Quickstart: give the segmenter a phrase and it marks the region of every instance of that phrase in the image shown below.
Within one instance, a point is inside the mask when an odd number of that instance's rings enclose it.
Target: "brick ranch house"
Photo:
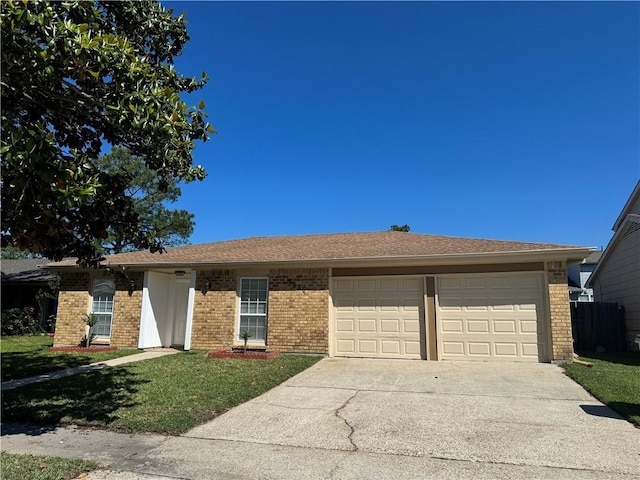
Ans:
[[[572,361],[573,350],[566,271],[567,264],[581,261],[595,249],[562,245],[462,238],[389,231],[382,232],[249,238],[168,249],[165,253],[134,252],[108,256],[103,265],[124,269],[128,279],[110,277],[101,269],[84,271],[71,260],[47,265],[61,275],[55,345],[77,345],[83,335],[85,314],[94,312],[99,320],[93,330],[97,342],[123,347],[146,348],[175,345],[188,349],[219,350],[242,344],[242,332],[250,331],[249,345],[287,352],[326,354],[330,356],[432,359],[500,360],[550,362]]]

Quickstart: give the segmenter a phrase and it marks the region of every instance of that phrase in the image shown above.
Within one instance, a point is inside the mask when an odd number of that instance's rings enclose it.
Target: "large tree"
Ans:
[[[110,236],[139,249],[162,250],[162,244],[151,229],[141,221],[129,191],[131,176],[101,168],[98,157],[111,146],[122,146],[141,159],[158,178],[161,189],[167,189],[172,178],[188,182],[206,177],[203,167],[191,165],[195,140],[207,141],[208,133],[216,133],[207,122],[203,103],[195,107],[188,106],[179,95],[201,89],[207,80],[204,72],[201,79],[185,77],[174,70],[174,58],[180,54],[188,37],[183,16],[175,16],[155,1],[5,1],[0,5],[1,29],[1,89],[2,133],[0,149],[2,174],[2,246],[13,246],[57,260],[65,256],[78,256],[82,265],[97,265]]]
[[[184,209],[171,209],[167,206],[176,201],[181,194],[177,179],[172,177],[168,178],[166,183],[161,190],[158,176],[146,166],[142,158],[133,155],[126,149],[117,146],[111,152],[100,157],[97,162],[97,166],[103,171],[113,174],[129,176],[127,195],[133,198],[134,207],[142,226],[160,240],[164,246],[169,247],[187,244],[194,227],[194,215]],[[102,244],[107,246],[108,250],[117,253],[135,249],[135,245],[128,243],[126,239],[116,237],[111,231],[109,235]]]

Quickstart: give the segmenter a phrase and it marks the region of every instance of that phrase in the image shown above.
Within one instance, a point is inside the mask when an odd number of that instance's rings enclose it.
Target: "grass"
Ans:
[[[581,385],[595,397],[636,425],[640,425],[640,352],[616,353],[602,353],[586,352],[580,355],[580,359],[594,364],[591,368],[576,364],[562,365],[568,376]]]
[[[38,456],[19,454],[9,454],[5,452],[0,452],[0,460],[2,476],[2,480],[22,480],[26,479],[35,480],[68,480],[76,478],[79,474],[93,470],[97,468],[98,464],[94,462],[88,461],[45,456]]]
[[[46,424],[71,424],[101,427],[116,431],[135,432],[156,432],[168,434],[180,434],[223,413],[229,409],[257,396],[316,363],[321,357],[288,355],[268,360],[222,359],[209,359],[204,352],[185,352],[163,357],[60,379],[55,381],[35,384],[4,392],[2,396],[2,422],[18,421]]]
[[[53,352],[48,350],[53,344],[53,337],[44,336],[8,336],[0,338],[0,351],[2,366],[0,375],[1,381],[13,380],[92,363],[134,354],[140,352],[135,349],[121,349],[113,351],[89,353]]]

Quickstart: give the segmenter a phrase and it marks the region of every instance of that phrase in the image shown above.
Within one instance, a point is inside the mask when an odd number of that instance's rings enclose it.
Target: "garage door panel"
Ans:
[[[334,308],[339,311],[354,311],[355,307],[351,299],[352,298],[348,298],[336,296],[334,299]]]
[[[377,342],[374,340],[359,340],[357,343],[358,347],[358,351],[354,353],[373,354],[377,354]]]
[[[358,330],[356,330],[360,333],[375,333],[376,331],[376,319],[359,319],[357,322]]]
[[[508,305],[507,300],[501,300],[499,301],[491,304],[489,308],[494,311],[505,312],[512,312],[516,310],[517,306],[513,304],[509,304]]]
[[[521,344],[522,354],[524,356],[535,357],[537,360],[538,354],[538,345],[535,343],[526,344],[528,343],[523,343]]]
[[[399,284],[397,279],[384,279],[379,281],[379,290],[382,292],[392,291],[397,292],[399,289]]]
[[[376,310],[376,303],[375,298],[359,298],[361,299],[357,299],[357,309],[358,311],[367,312],[375,312]]]
[[[464,321],[461,319],[443,319],[441,322],[441,328],[442,332],[447,333],[453,333],[464,332]]]
[[[339,279],[334,280],[334,341],[334,354],[340,356],[362,356],[396,358],[421,358],[420,323],[423,313],[423,278],[404,279],[400,278],[368,278],[366,279],[349,280],[350,284],[340,285],[347,280]],[[356,306],[348,311],[348,305]],[[346,344],[340,344],[344,340],[350,341]]]
[[[401,330],[405,333],[410,334],[418,334],[419,336],[420,328],[420,322],[416,320],[406,320],[406,319],[402,321],[402,323],[403,329]]]
[[[442,353],[448,356],[457,356],[461,357],[465,355],[464,342],[448,341],[442,341]]]
[[[495,354],[496,356],[509,357],[518,357],[518,344],[515,342],[508,343],[494,342]]]
[[[473,359],[507,359],[527,361],[547,360],[541,357],[546,351],[543,323],[543,287],[542,276],[538,274],[520,275],[497,274],[472,277],[441,277],[438,281],[437,316],[439,352],[442,359],[464,358]]]
[[[338,332],[351,333],[355,332],[355,331],[354,327],[355,323],[353,319],[337,319],[336,322],[336,328]]]
[[[380,333],[390,333],[397,334],[401,332],[400,325],[400,319],[382,319],[380,322]]]
[[[513,334],[517,333],[516,322],[515,320],[494,320],[492,323],[493,327],[493,331],[498,334],[503,333]]]
[[[471,356],[480,356],[489,357],[491,353],[491,344],[488,342],[468,342],[468,354]]]
[[[409,355],[420,358],[421,353],[421,349],[420,342],[418,341],[405,341],[404,344],[404,349],[406,354]]]
[[[472,333],[489,333],[489,322],[486,318],[481,320],[467,320],[467,332]]]
[[[355,283],[353,280],[342,279],[334,281],[334,292],[338,295],[343,292],[353,292],[355,288]]]
[[[379,298],[379,305],[380,311],[387,312],[398,312],[401,308],[399,299],[396,297],[392,298]]]
[[[356,349],[355,348],[355,341],[347,339],[339,339],[336,343],[336,350],[339,354],[343,355],[347,355],[355,353]]]
[[[468,279],[463,279],[462,283],[465,289],[472,291],[475,290],[484,290],[487,288],[486,281],[485,283],[482,279],[474,278],[466,278]]]
[[[356,286],[358,292],[373,292],[376,290],[376,286],[375,281],[371,280],[358,280]]]
[[[451,289],[456,291],[460,289],[460,284],[461,280],[459,278],[451,277],[443,277],[439,279],[439,288],[442,293],[448,289]]]
[[[381,348],[381,353],[388,355],[397,354],[401,354],[401,346],[399,340],[380,340]]]
[[[421,295],[423,291],[423,278],[414,278],[412,279],[402,279],[401,281],[402,289],[405,293],[410,292]]]

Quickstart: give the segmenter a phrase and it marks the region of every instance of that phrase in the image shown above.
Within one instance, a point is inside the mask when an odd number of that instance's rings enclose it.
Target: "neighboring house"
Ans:
[[[48,291],[50,282],[54,280],[54,276],[51,272],[39,268],[49,261],[45,259],[4,259],[0,261],[1,281],[1,310],[30,307],[35,309],[36,315],[42,325],[49,316],[56,313],[56,299],[43,296],[42,292]]]
[[[568,265],[567,272],[568,279],[570,300],[580,302],[594,302],[593,289],[587,287],[586,284],[597,263],[602,255],[602,251],[597,251],[590,254],[588,257],[578,264]]]
[[[587,286],[594,289],[594,300],[598,302],[614,302],[624,307],[629,342],[633,344],[640,333],[640,182],[639,180],[612,228],[614,234],[588,281]]]
[[[109,256],[103,264],[123,269],[129,279],[110,277],[101,270],[81,270],[72,260],[48,265],[62,275],[55,344],[77,344],[82,336],[85,316],[90,310],[98,316],[97,341],[118,346],[145,348],[178,345],[188,349],[226,349],[242,344],[242,332],[250,331],[249,346],[285,352],[326,354],[330,356],[404,358],[436,360],[465,359],[469,360],[572,361],[573,350],[566,271],[567,262],[580,262],[594,249],[562,245],[462,238],[389,231],[382,232],[249,238],[167,249],[166,253],[133,252]]]

